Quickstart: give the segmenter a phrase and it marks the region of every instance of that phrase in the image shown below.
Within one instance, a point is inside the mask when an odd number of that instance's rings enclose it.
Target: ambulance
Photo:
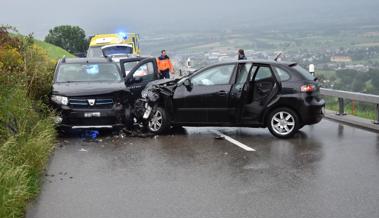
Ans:
[[[90,40],[89,48],[87,52],[87,57],[91,58],[96,57],[109,57],[113,58],[129,56],[139,56],[140,54],[139,38],[139,34],[135,33],[117,33],[115,34],[99,34],[91,37]]]

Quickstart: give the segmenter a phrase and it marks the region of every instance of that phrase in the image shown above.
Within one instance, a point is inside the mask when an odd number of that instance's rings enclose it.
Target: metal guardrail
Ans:
[[[376,104],[376,108],[377,112],[376,115],[376,119],[374,122],[375,124],[379,124],[379,95],[375,95],[362,93],[345,91],[329,89],[321,88],[320,91],[321,94],[327,96],[337,97],[338,98],[339,108],[337,115],[342,115],[340,116],[346,115],[345,110],[345,99],[353,100],[361,102],[371,103]]]

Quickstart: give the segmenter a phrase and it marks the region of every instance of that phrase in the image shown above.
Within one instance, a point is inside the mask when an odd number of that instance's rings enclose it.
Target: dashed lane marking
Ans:
[[[216,134],[226,140],[230,142],[247,151],[256,151],[256,150],[236,140],[222,133],[217,130],[212,130],[212,132]]]

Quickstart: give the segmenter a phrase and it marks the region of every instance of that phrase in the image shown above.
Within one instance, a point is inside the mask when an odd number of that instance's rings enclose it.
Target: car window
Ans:
[[[149,75],[153,75],[154,73],[154,66],[152,62],[147,62],[149,63],[146,63],[142,65],[133,73],[133,77],[135,78],[148,76]]]
[[[103,53],[101,47],[90,47],[87,52],[87,56],[88,58],[95,57],[103,57]]]
[[[56,78],[56,82],[82,82],[105,81],[121,81],[121,76],[119,72],[118,67],[113,63],[106,63],[90,64],[84,63],[82,64],[63,64],[59,67]]]
[[[266,79],[272,77],[272,73],[270,68],[265,66],[260,66],[258,69],[257,73],[256,71],[255,81]]]
[[[138,60],[139,61],[126,62],[122,65],[124,65],[125,75],[128,75],[129,73],[140,61]]]
[[[295,69],[298,72],[307,80],[313,81],[315,78],[310,72],[298,65],[296,65],[291,68]]]
[[[110,46],[112,47],[108,47],[102,48],[102,51],[105,57],[120,55],[125,55],[132,54],[133,52],[131,47],[125,46]]]
[[[290,77],[289,73],[285,70],[278,67],[275,67],[277,73],[281,81],[285,81],[289,79],[290,79]]]
[[[237,73],[236,84],[242,84],[246,82],[249,72],[250,69],[252,64],[250,63],[242,63],[244,64],[239,64],[238,67]]]
[[[235,65],[234,64],[230,64],[228,65],[224,65],[211,68],[193,76],[191,80],[192,84],[197,85],[202,85],[206,86],[215,85],[220,85],[229,84],[231,76],[232,76]]]

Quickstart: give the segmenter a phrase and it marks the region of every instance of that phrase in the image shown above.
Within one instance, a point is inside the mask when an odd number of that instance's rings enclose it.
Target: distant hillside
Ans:
[[[35,40],[35,43],[39,46],[46,50],[49,57],[53,59],[58,59],[64,57],[62,56],[71,57],[75,57],[75,56],[65,50],[61,48],[46,42],[38,40]]]

